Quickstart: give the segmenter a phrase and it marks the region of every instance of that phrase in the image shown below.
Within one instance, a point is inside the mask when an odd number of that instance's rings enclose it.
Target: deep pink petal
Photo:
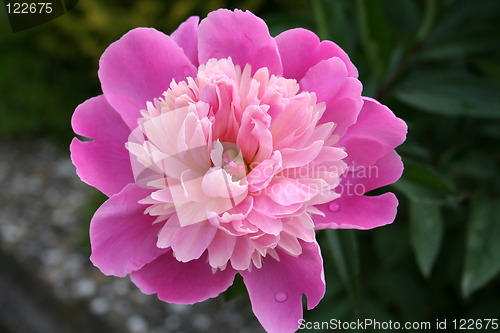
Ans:
[[[338,229],[370,229],[392,223],[394,221],[397,211],[398,201],[396,197],[393,193],[386,193],[379,196],[360,196],[354,195],[341,197],[333,202],[314,206],[325,213],[325,218],[314,214],[313,219],[316,225],[316,229],[323,229],[327,228]]]
[[[99,208],[92,219],[90,227],[90,238],[92,251],[91,260],[104,274],[122,277],[142,267],[164,253],[167,249],[159,249],[156,245],[158,232],[161,228],[161,223],[153,224],[155,218],[149,215],[145,215],[144,211],[147,206],[137,203],[150,194],[150,190],[143,189],[134,184],[129,184],[119,193],[114,195]]]
[[[349,127],[355,123],[363,104],[361,96],[362,86],[360,82],[355,78],[348,76],[348,71],[345,64],[340,58],[336,57],[321,61],[307,71],[304,77],[300,82],[300,85],[303,90],[316,93],[319,102],[326,102],[326,109],[319,123],[334,122],[336,126],[333,133],[339,136],[343,136]]]
[[[300,81],[311,67],[315,66],[319,61],[328,59],[334,57],[340,58],[344,62],[350,77],[357,78],[358,74],[357,70],[350,60],[347,54],[337,45],[330,41],[324,41],[320,42],[319,38],[311,31],[299,28],[288,30],[275,37],[276,42],[278,46],[283,66],[283,76],[287,78],[292,78]]]
[[[363,189],[363,193],[394,183],[400,178],[403,172],[403,164],[400,156],[393,150],[392,150],[374,164],[369,166],[365,166],[348,171],[343,178],[340,186],[346,188],[350,186],[356,186]]]
[[[127,33],[119,40],[110,45],[103,54],[100,60],[100,67],[98,73],[104,95],[109,103],[118,111],[130,129],[136,128],[141,109],[146,109],[146,102],[159,97],[169,88],[170,82],[174,79],[178,82],[189,76],[194,76],[197,72],[196,68],[187,57],[179,46],[168,36],[152,28],[137,28]]]
[[[86,101],[77,107],[72,118],[72,126],[76,134],[93,139],[93,141],[81,141],[76,138],[72,141],[70,148],[72,162],[76,167],[77,173],[82,180],[88,184],[95,187],[108,196],[118,193],[128,184],[134,181],[129,154],[125,147],[130,131],[118,114],[107,102],[102,95]]]
[[[254,313],[266,331],[271,333],[278,332],[295,332],[298,328],[303,313],[302,304],[302,293],[307,296],[308,309],[314,308],[324,296],[325,290],[325,283],[323,269],[323,262],[318,244],[314,241],[310,243],[301,242],[303,253],[298,257],[293,257],[280,251],[280,262],[270,257],[266,257],[261,268],[241,272],[248,290]]]
[[[242,69],[246,64],[252,65],[252,73],[262,67],[267,67],[271,74],[282,75],[282,66],[275,40],[270,36],[268,28],[264,21],[248,11],[243,12],[239,10],[231,11],[225,9],[221,9],[216,11],[209,13],[207,17],[200,22],[198,35],[199,59],[200,64],[206,63],[209,59],[214,58],[219,59],[231,57],[234,64],[240,65]]]
[[[236,272],[229,267],[222,271],[218,271],[214,274],[211,267],[206,260],[206,256],[186,263],[181,263],[174,258],[171,251],[159,257],[154,261],[131,274],[131,279],[140,289],[144,294],[157,294],[159,299],[170,303],[187,304],[191,304],[215,297],[232,285]]]
[[[198,67],[198,35],[197,37],[198,29],[199,17],[195,16],[192,16],[180,25],[170,36],[183,50],[186,55],[194,66]]]
[[[355,125],[351,126],[346,134],[336,145],[344,147],[348,155],[345,160],[348,165],[363,166],[368,166],[373,164],[404,141],[407,133],[407,126],[405,122],[394,115],[390,109],[374,100],[368,98],[364,98],[364,103]]]

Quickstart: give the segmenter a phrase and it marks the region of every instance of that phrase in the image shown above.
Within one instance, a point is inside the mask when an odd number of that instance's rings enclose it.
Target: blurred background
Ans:
[[[390,226],[368,231],[339,230],[318,232],[326,269],[327,294],[318,307],[305,315],[307,321],[352,320],[370,318],[379,320],[431,322],[447,319],[450,330],[453,319],[500,319],[500,65],[500,0],[247,0],[243,1],[207,0],[132,0],[111,1],[83,0],[67,14],[42,25],[15,33],[11,31],[4,7],[0,10],[0,332],[12,333],[65,332],[257,332],[261,329],[252,314],[244,287],[239,280],[220,298],[192,306],[169,305],[140,293],[128,280],[103,276],[89,261],[88,229],[90,218],[105,197],[79,180],[69,159],[69,142],[73,136],[70,119],[75,107],[86,99],[101,93],[97,73],[99,57],[107,46],[132,28],[143,26],[153,27],[168,34],[192,14],[202,17],[219,7],[249,9],[266,21],[273,36],[287,29],[301,27],[314,31],[323,39],[333,40],[347,51],[359,71],[365,95],[378,98],[409,124],[408,140],[398,149],[406,165],[402,179],[386,189],[397,193],[400,203],[397,220]]]

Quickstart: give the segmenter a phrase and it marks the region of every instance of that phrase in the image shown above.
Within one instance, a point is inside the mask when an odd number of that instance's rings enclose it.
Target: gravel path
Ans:
[[[188,332],[263,332],[251,312],[247,296],[241,296],[226,303],[221,297],[201,303],[188,306],[169,304],[160,301],[154,296],[143,295],[127,278],[104,277],[89,261],[88,224],[98,195],[96,191],[79,180],[69,159],[69,154],[46,141],[33,143],[0,143],[0,249],[22,264],[35,280],[47,285],[54,297],[63,304],[84,304],[85,311],[120,331],[133,333]],[[75,326],[73,332],[80,331]]]

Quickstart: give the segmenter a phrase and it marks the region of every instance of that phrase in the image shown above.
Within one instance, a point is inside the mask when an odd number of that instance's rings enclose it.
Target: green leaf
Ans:
[[[419,7],[414,1],[405,1],[383,0],[381,2],[387,17],[388,22],[394,33],[395,33],[401,36],[408,36],[413,38],[416,34],[420,23],[422,19]]]
[[[474,36],[475,38],[457,40],[455,41],[449,41],[435,45],[425,45],[420,53],[416,58],[420,60],[430,60],[434,61],[441,60],[447,60],[451,58],[457,58],[457,56],[465,56],[478,53],[483,53],[500,49],[500,45],[491,41],[494,39],[489,36]]]
[[[319,38],[323,40],[328,39],[330,39],[329,36],[328,26],[325,15],[325,8],[324,4],[322,0],[311,0],[311,3],[315,17],[317,28]]]
[[[500,211],[498,207],[500,204],[500,199],[491,197],[481,192],[473,201],[472,206],[471,218],[467,234],[467,238],[465,260],[465,264],[462,279],[462,293],[467,297],[486,283],[496,275],[500,269]]]
[[[430,274],[431,270],[439,251],[443,235],[443,224],[440,209],[440,204],[431,200],[415,200],[410,203],[410,238],[420,271],[427,278]]]
[[[500,91],[500,85],[494,82],[469,75],[465,73],[457,72],[428,72],[411,75],[395,90],[395,96],[401,101],[409,105],[426,112],[450,116],[463,116],[479,118],[491,118],[500,119],[500,96],[497,91]]]
[[[343,48],[348,54],[352,54],[358,42],[358,33],[352,33],[356,28],[355,24],[348,16],[348,11],[344,2],[340,1],[327,1],[325,3],[326,11],[324,15],[328,17],[327,28],[329,29],[328,34],[334,42]]]
[[[356,295],[358,286],[359,266],[359,260],[357,240],[353,230],[335,230],[330,229],[325,230],[328,242],[338,273],[343,284],[348,290],[352,298]]]
[[[478,58],[472,59],[472,62],[475,66],[483,75],[499,82],[500,80],[500,62],[497,60],[500,58],[500,54],[494,54],[493,58]]]
[[[435,202],[443,202],[454,195],[454,190],[445,182],[441,176],[429,167],[417,164],[407,161],[405,164],[405,169],[402,178],[392,185],[394,187],[406,195],[411,201],[420,201],[431,200]]]
[[[359,19],[361,38],[362,43],[372,70],[379,81],[382,77],[392,52],[392,44],[391,46],[392,33],[387,21],[386,14],[383,9],[380,2],[367,0],[359,0],[356,2],[357,6],[357,15]]]
[[[240,274],[236,274],[233,284],[223,293],[224,300],[229,301],[234,299],[244,294],[246,294],[246,288],[242,278]]]

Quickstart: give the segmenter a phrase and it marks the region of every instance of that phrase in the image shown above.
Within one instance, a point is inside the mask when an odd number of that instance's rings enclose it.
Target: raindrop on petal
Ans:
[[[334,202],[332,202],[331,204],[330,202],[329,208],[332,212],[336,212],[339,211],[340,207],[338,203]]]
[[[275,300],[280,303],[281,303],[285,302],[288,298],[288,296],[285,292],[281,291],[275,294]]]

